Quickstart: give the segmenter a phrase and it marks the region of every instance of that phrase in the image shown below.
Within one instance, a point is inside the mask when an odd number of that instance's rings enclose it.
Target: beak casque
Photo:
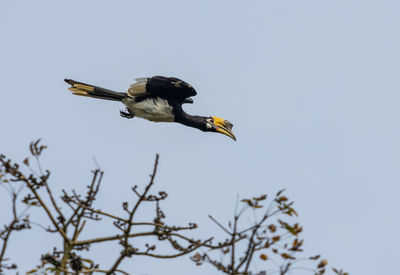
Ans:
[[[226,135],[236,141],[236,138],[232,131],[233,124],[230,122],[221,118],[212,116],[213,117],[210,117],[214,119],[214,127],[215,125],[216,132]]]

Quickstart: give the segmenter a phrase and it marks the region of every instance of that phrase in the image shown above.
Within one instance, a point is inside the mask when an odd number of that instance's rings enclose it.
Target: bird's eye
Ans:
[[[208,121],[206,124],[207,129],[211,129],[212,127],[212,126]]]

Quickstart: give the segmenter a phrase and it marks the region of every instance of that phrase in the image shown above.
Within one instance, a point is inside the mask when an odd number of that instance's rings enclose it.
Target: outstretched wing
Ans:
[[[133,97],[158,97],[166,99],[180,102],[185,103],[192,103],[193,101],[189,97],[195,96],[197,93],[193,87],[187,83],[177,78],[170,77],[155,76],[151,78],[140,78],[136,79],[137,82],[133,83],[130,87],[127,92],[128,96]]]

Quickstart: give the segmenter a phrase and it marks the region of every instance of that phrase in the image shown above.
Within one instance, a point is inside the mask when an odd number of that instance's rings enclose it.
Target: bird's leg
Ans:
[[[127,108],[124,110],[126,111],[120,110],[120,116],[128,119],[132,119],[134,116],[134,114]]]

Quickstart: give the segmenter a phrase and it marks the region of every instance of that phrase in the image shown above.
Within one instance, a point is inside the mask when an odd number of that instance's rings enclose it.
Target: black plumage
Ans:
[[[219,132],[237,140],[232,132],[232,125],[230,122],[217,117],[192,116],[186,113],[182,108],[182,104],[187,103],[193,103],[192,97],[198,94],[191,85],[180,79],[173,77],[154,76],[150,78],[141,78],[131,85],[127,92],[117,92],[110,90],[65,78],[66,82],[71,85],[70,90],[76,95],[84,96],[108,100],[120,101],[127,107],[125,111],[121,111],[121,116],[128,118],[132,118],[136,116],[157,122],[175,122],[204,131]]]
[[[158,97],[173,101],[181,102],[190,97],[198,95],[196,91],[192,86],[185,82],[177,78],[171,77],[154,76],[154,77],[148,79],[146,86],[146,90],[149,94],[149,96]]]

